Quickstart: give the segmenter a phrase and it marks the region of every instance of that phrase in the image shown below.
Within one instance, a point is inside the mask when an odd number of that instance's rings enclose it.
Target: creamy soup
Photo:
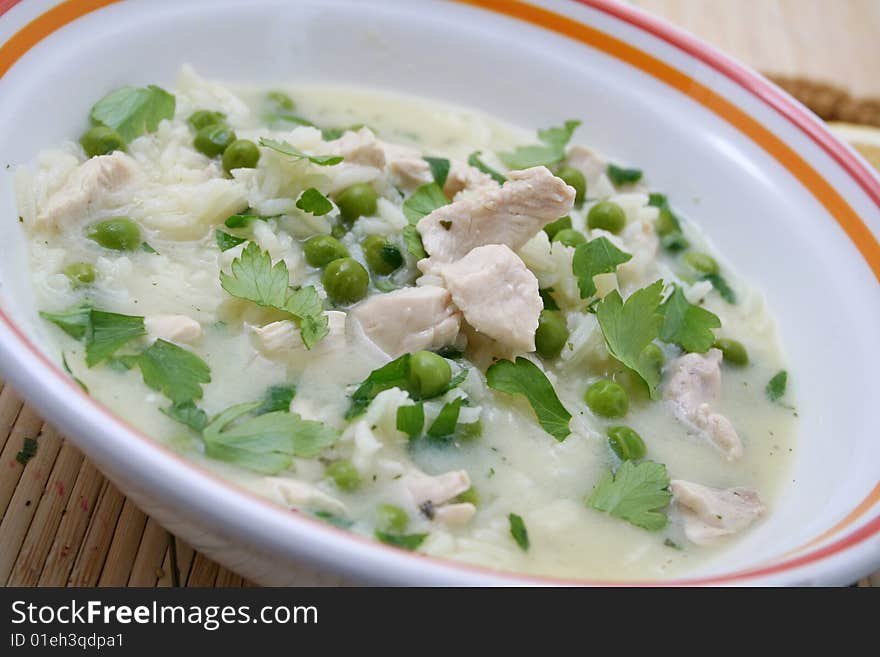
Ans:
[[[255,89],[225,87],[185,69],[174,93],[155,87],[118,89],[96,103],[82,138],[40,153],[35,163],[17,168],[16,183],[23,228],[29,237],[34,293],[59,359],[85,389],[136,426],[210,470],[294,510],[403,549],[507,570],[580,578],[640,579],[675,576],[715,558],[774,509],[795,445],[795,414],[785,393],[785,368],[772,317],[759,294],[736,275],[692,223],[675,214],[675,201],[651,187],[650,174],[592,151],[578,139],[577,121],[533,131],[439,102],[356,88],[321,86]]]

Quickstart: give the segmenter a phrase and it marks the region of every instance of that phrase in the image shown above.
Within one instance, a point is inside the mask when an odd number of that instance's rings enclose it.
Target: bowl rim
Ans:
[[[880,536],[880,513],[849,533],[820,547],[816,546],[839,534],[870,512],[880,498],[880,481],[857,506],[840,521],[801,546],[762,564],[712,576],[678,578],[671,580],[625,581],[562,578],[503,571],[405,551],[337,528],[303,514],[293,514],[280,505],[248,491],[190,461],[134,427],[84,391],[52,360],[42,353],[0,307],[0,329],[14,340],[0,340],[0,361],[8,377],[41,412],[61,416],[60,406],[86,423],[85,413],[70,403],[77,398],[106,422],[165,461],[167,466],[183,466],[193,478],[165,491],[166,496],[184,497],[185,486],[219,485],[242,502],[255,503],[278,515],[278,522],[299,523],[339,542],[342,550],[368,549],[375,556],[429,566],[446,581],[451,575],[469,573],[487,582],[580,585],[710,585],[744,583],[790,572],[863,547],[869,539]],[[694,98],[774,157],[820,201],[850,238],[878,279],[880,275],[880,245],[873,233],[829,182],[789,146],[739,107],[666,62],[617,37],[566,14],[557,13],[545,7],[520,0],[450,0],[542,28],[602,50],[650,74],[685,94],[712,97],[714,108],[701,98]],[[852,149],[838,140],[816,116],[767,79],[688,33],[638,9],[609,0],[567,0],[612,17],[657,38],[701,62],[753,95],[806,135],[841,167],[876,206],[880,207],[880,178]],[[32,48],[59,29],[81,17],[122,0],[62,0],[28,22],[0,46],[0,78]],[[864,570],[880,563],[880,557],[862,549],[853,556]],[[26,366],[36,367],[55,377],[50,391],[32,374],[25,374]],[[1,17],[23,0],[0,0]],[[801,166],[795,172],[791,162],[780,161],[779,152],[791,154]],[[214,516],[233,533],[242,524]],[[687,86],[675,84],[669,72],[687,80]]]

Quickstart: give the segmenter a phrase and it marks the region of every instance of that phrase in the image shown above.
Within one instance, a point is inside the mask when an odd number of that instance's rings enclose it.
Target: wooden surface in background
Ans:
[[[177,540],[172,551],[167,532],[123,497],[78,451],[0,382],[0,585],[146,586],[241,586],[249,583]],[[836,83],[856,95],[880,97],[880,0],[632,0],[632,4],[667,18],[755,68],[767,72]],[[14,460],[24,438],[40,435],[37,455],[23,467]],[[860,586],[880,586],[880,573],[860,581]]]

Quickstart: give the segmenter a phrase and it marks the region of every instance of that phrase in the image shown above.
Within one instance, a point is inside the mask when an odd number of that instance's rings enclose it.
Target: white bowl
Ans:
[[[765,80],[689,36],[629,8],[601,1],[470,2],[236,1],[76,2],[25,0],[0,17],[0,151],[5,165],[30,161],[39,150],[80,133],[93,100],[122,84],[172,84],[182,63],[189,62],[202,74],[232,82],[331,81],[401,90],[475,107],[524,126],[541,126],[576,116],[585,120],[578,137],[617,159],[642,165],[656,188],[664,191],[719,244],[737,270],[763,288],[779,322],[802,422],[792,481],[766,521],[728,551],[681,582],[717,584],[845,584],[880,566],[880,348],[880,244],[880,181],[857,155],[837,141],[816,118]],[[4,251],[0,266],[0,367],[7,380],[64,432],[138,505],[192,545],[245,576],[267,584],[302,583],[303,565],[365,581],[418,584],[552,583],[556,580],[495,572],[403,552],[302,517],[249,494],[183,460],[77,389],[41,341],[8,167],[0,170]]]

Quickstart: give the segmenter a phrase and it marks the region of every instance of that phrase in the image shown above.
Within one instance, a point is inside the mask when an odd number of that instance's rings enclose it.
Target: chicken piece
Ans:
[[[439,273],[455,304],[461,311],[466,321],[476,330],[518,353],[527,353],[535,350],[534,338],[543,304],[539,294],[537,279],[518,256],[506,245],[492,244],[475,248],[458,261],[441,267]]]
[[[713,488],[682,480],[671,480],[670,487],[675,502],[681,510],[683,515],[685,533],[688,539],[699,545],[710,543],[720,537],[738,532],[749,526],[764,513],[765,508],[756,491],[750,488],[738,487],[726,489]]]
[[[434,521],[443,523],[450,526],[460,526],[466,524],[472,519],[476,512],[476,507],[470,503],[451,503],[434,508]]]
[[[394,186],[405,189],[414,189],[422,185],[433,182],[433,176],[430,166],[417,149],[381,141],[379,145],[383,148],[387,171]]]
[[[267,480],[271,488],[286,505],[299,509],[320,510],[343,515],[346,511],[345,504],[324,492],[314,485],[309,483],[296,480],[278,477],[269,477]]]
[[[406,475],[403,480],[406,487],[412,496],[416,506],[420,506],[428,502],[435,506],[439,506],[457,496],[470,488],[471,484],[468,473],[464,470],[457,470],[448,472],[435,476],[430,476],[419,472]]]
[[[145,317],[144,322],[145,327],[151,339],[163,339],[173,342],[192,344],[202,336],[202,328],[199,322],[185,315],[153,315]]]
[[[454,198],[456,194],[464,190],[470,190],[482,187],[487,187],[495,189],[499,187],[498,183],[488,174],[460,160],[453,160],[446,180],[443,189],[445,195],[449,198]]]
[[[386,161],[384,148],[377,140],[373,132],[366,128],[362,128],[357,131],[346,131],[339,139],[329,142],[331,154],[344,156],[344,162],[382,169],[385,167]]]
[[[299,329],[295,322],[291,320],[280,320],[261,327],[253,327],[252,331],[256,338],[258,349],[266,358],[277,358],[294,352],[307,353],[306,348],[302,341]],[[329,333],[308,352],[312,354],[321,354],[340,347],[344,345],[346,338],[346,313],[338,311],[327,311]]]
[[[579,170],[584,174],[589,190],[598,181],[599,177],[605,174],[607,169],[607,164],[604,159],[589,149],[579,145],[575,145],[569,149],[566,160],[566,165]]]
[[[450,292],[438,286],[423,286],[399,289],[388,293],[370,297],[354,308],[350,315],[360,323],[365,335],[392,358],[410,352],[441,347],[453,343],[459,331],[461,315],[452,304]]]
[[[681,420],[694,426],[701,431],[712,444],[721,451],[728,460],[734,460],[740,458],[743,452],[742,442],[731,423],[725,416],[713,411],[711,407],[719,398],[721,389],[720,364],[723,354],[717,349],[711,349],[705,354],[689,353],[675,360],[670,365],[671,376],[665,388],[665,397],[672,402],[675,414]]]
[[[436,209],[418,222],[417,227],[429,258],[421,260],[418,265],[422,272],[429,273],[442,265],[459,260],[476,247],[492,244],[503,244],[517,251],[545,225],[569,213],[574,202],[575,190],[550,172],[546,167],[541,166],[509,173],[507,182],[498,189],[489,186],[475,190],[474,195]]]
[[[93,157],[80,165],[73,171],[62,187],[51,196],[36,217],[37,225],[59,228],[65,223],[69,223],[83,218],[100,206],[106,194],[124,187],[138,175],[139,169],[134,159],[122,152],[115,152],[111,154]]]

